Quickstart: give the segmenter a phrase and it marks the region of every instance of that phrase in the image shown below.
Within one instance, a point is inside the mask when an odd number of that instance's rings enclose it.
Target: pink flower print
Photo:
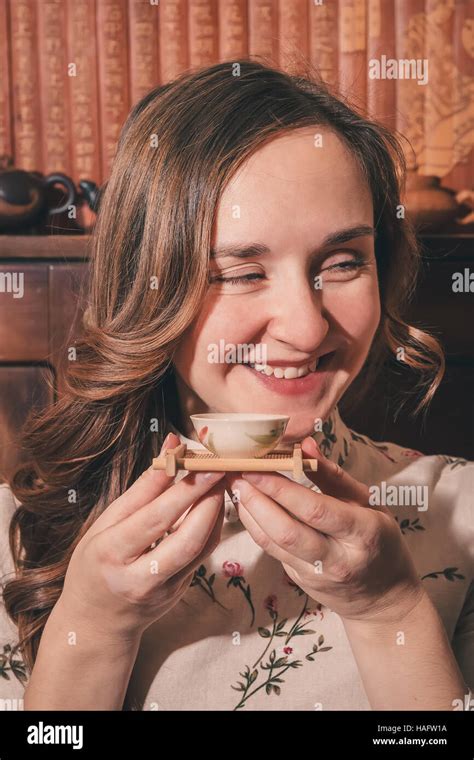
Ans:
[[[239,576],[244,576],[244,570],[240,563],[236,561],[224,561],[222,566],[224,574],[227,578],[233,578]]]
[[[324,617],[324,613],[322,610],[323,605],[321,603],[317,603],[316,608],[314,611],[315,616],[316,615],[319,614],[321,619],[322,621]]]
[[[322,610],[322,605],[321,603],[317,603],[315,609],[309,610],[311,609],[306,609],[304,613],[304,617],[306,617],[312,615],[316,617],[319,615],[321,620],[325,619],[324,618],[324,613]]]
[[[200,441],[203,445],[208,432],[208,426],[205,426],[199,430],[198,433],[198,437]]]
[[[238,561],[233,560],[231,561],[224,561],[222,567],[224,576],[228,578],[227,589],[231,586],[240,589],[249,605],[252,613],[251,626],[253,625],[255,618],[255,611],[251,595],[251,591],[250,584],[246,582],[244,575],[244,568]]]
[[[403,456],[408,457],[420,457],[425,455],[423,453],[416,450],[410,449],[406,449],[401,452],[402,457]]]
[[[264,601],[264,605],[267,610],[271,613],[277,613],[277,597],[274,595],[269,595]]]
[[[287,655],[291,654],[293,652],[293,648],[289,646],[285,646],[283,649],[283,652]]]

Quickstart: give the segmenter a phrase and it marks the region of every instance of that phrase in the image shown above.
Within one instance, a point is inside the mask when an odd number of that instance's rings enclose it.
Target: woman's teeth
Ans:
[[[305,376],[311,372],[315,372],[319,361],[316,359],[308,365],[304,365],[299,367],[273,367],[268,365],[248,363],[248,366],[268,376],[274,375],[273,376],[278,379],[293,379]]]

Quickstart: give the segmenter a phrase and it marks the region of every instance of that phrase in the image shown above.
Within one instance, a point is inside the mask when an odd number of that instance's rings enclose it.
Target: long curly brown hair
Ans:
[[[18,627],[25,662],[31,673],[45,623],[62,590],[66,569],[77,543],[107,506],[130,486],[159,452],[167,423],[176,413],[176,389],[171,359],[181,337],[198,315],[206,295],[211,234],[219,197],[232,174],[262,143],[278,133],[310,125],[334,129],[358,160],[372,193],[382,317],[362,374],[367,378],[389,354],[404,346],[406,364],[420,371],[423,381],[420,408],[429,402],[444,372],[443,354],[436,339],[403,321],[403,309],[414,289],[419,265],[419,251],[410,225],[397,214],[405,166],[400,141],[388,130],[352,109],[315,76],[295,77],[253,61],[241,61],[239,76],[235,76],[235,63],[226,62],[183,75],[168,85],[153,89],[135,106],[124,125],[91,240],[90,277],[81,338],[75,344],[77,360],[68,362],[64,391],[53,405],[27,420],[21,437],[26,462],[16,470],[9,485],[20,504],[12,519],[9,539],[17,575],[4,585],[6,611]]]

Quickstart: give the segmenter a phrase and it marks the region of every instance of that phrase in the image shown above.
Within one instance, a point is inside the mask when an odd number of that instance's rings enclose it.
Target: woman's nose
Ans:
[[[269,322],[267,330],[273,339],[287,343],[303,352],[310,354],[320,345],[327,335],[329,330],[328,316],[323,309],[322,294],[320,289],[316,288],[312,282],[291,282],[287,280],[279,294],[272,293],[272,302],[269,308]]]

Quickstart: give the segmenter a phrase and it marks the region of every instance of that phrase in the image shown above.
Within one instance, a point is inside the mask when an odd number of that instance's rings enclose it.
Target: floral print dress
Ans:
[[[299,588],[286,574],[281,564],[256,545],[240,521],[231,495],[226,494],[225,517],[219,546],[195,571],[189,589],[173,609],[144,632],[127,693],[134,710],[366,710],[370,708],[340,617]],[[358,479],[382,493],[412,553],[417,570],[442,619],[466,682],[474,688],[474,586],[472,582],[474,557],[474,462],[445,455],[430,456],[390,443],[377,443],[348,429],[335,406],[320,432],[313,434],[324,454]],[[3,654],[0,687],[0,706],[21,698],[27,675],[16,646],[15,628],[2,609],[0,617],[0,650]],[[0,486],[2,574],[12,571],[8,542],[8,523],[16,504],[7,485]],[[388,496],[395,487],[398,493],[425,494],[426,499],[391,506]],[[182,435],[169,425],[189,448],[204,449],[203,445]],[[304,476],[300,482],[317,492],[318,488]],[[177,481],[187,473],[178,472]]]

